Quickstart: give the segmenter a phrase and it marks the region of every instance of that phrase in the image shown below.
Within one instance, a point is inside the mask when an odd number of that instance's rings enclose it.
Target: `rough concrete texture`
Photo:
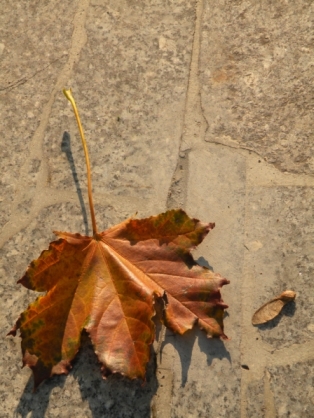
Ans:
[[[313,73],[314,4],[311,0],[279,1],[233,0],[132,0],[23,1],[2,1],[0,21],[0,86],[2,133],[1,154],[1,260],[0,417],[146,417],[160,418],[226,417],[237,418],[314,417],[313,363],[314,359],[314,301],[312,280],[314,271],[313,216],[314,174],[313,123]],[[99,228],[106,228],[138,212],[140,218],[178,206],[203,221],[216,222],[216,226],[194,254],[202,265],[209,265],[232,282],[222,290],[224,300],[230,305],[225,320],[225,331],[230,341],[207,340],[202,331],[194,330],[181,337],[167,332],[155,365],[153,355],[145,385],[115,376],[104,381],[87,335],[83,337],[83,346],[68,377],[56,377],[44,383],[33,394],[31,370],[21,368],[20,339],[5,336],[18,316],[36,296],[16,283],[32,259],[37,257],[53,238],[52,230],[92,233],[87,203],[84,159],[72,111],[61,91],[63,87],[71,87],[79,107],[89,146],[93,173],[94,197]],[[286,306],[280,315],[270,323],[256,327],[251,326],[252,313],[265,302],[286,289],[297,291],[296,301]]]

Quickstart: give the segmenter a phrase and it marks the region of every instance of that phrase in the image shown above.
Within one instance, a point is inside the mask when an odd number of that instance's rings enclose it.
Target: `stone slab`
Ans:
[[[193,331],[189,337],[174,337],[174,349],[179,353],[174,356],[173,365],[174,381],[172,417],[206,417],[211,416],[220,417],[231,416],[235,417],[240,415],[240,398],[241,376],[240,349],[241,328],[239,321],[241,317],[241,297],[236,296],[241,293],[242,265],[237,262],[243,257],[245,189],[246,167],[245,157],[227,149],[214,145],[208,145],[190,152],[188,158],[188,179],[186,208],[190,216],[196,217],[204,222],[215,222],[216,226],[194,253],[194,257],[203,265],[208,265],[223,276],[230,279],[231,283],[222,289],[222,296],[225,302],[230,305],[225,321],[225,332],[231,341],[208,340],[202,331]]]
[[[220,1],[205,0],[204,5],[200,67],[201,99],[208,126],[206,141],[223,143],[235,147],[251,149],[283,171],[313,174],[314,167],[312,134],[313,130],[312,103],[313,99],[313,53],[312,30],[314,15],[313,2],[305,0],[291,2],[281,1],[275,3],[241,0],[236,2],[232,0]]]
[[[313,263],[313,119],[312,115],[313,79],[313,2],[305,0],[269,2],[239,1],[83,0],[79,2],[42,1],[37,3],[21,0],[14,7],[7,1],[0,17],[0,48],[1,62],[0,89],[2,132],[1,160],[0,257],[0,417],[121,417],[182,418],[191,417],[263,418],[313,416],[313,385],[312,378],[314,338],[312,283]],[[231,340],[224,342],[207,339],[202,331],[196,329],[181,336],[167,332],[157,359],[152,356],[145,385],[117,377],[103,381],[88,338],[83,334],[83,346],[68,377],[54,377],[46,382],[33,395],[31,370],[21,368],[20,340],[6,335],[20,313],[37,296],[16,284],[32,259],[37,257],[54,237],[51,230],[65,230],[87,234],[91,230],[86,195],[85,166],[72,110],[61,93],[63,87],[72,87],[81,115],[90,150],[98,225],[102,230],[137,213],[139,217],[153,215],[173,206],[181,206],[192,216],[217,225],[194,254],[199,263],[210,267],[232,281],[221,292],[229,307],[225,320],[225,332]],[[252,314],[259,306],[289,287],[297,292],[296,302],[285,308],[280,316],[267,325],[252,327]]]

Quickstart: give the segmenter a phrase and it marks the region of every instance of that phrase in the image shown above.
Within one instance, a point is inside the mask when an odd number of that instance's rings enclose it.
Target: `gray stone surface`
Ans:
[[[79,2],[54,1],[3,3],[0,27],[0,107],[2,126],[1,160],[0,259],[0,417],[124,417],[177,418],[212,417],[249,418],[314,417],[313,391],[314,323],[312,278],[314,269],[313,212],[313,21],[314,17],[313,2],[304,0],[271,2],[237,1],[83,0]],[[19,315],[37,295],[16,284],[30,262],[55,238],[51,230],[91,233],[87,200],[84,157],[71,108],[62,93],[62,87],[72,87],[81,115],[90,150],[95,204],[99,229],[105,229],[138,212],[139,217],[155,214],[173,207],[182,207],[192,216],[217,225],[193,255],[201,264],[208,265],[232,282],[221,291],[229,307],[225,320],[225,331],[230,341],[208,340],[202,331],[194,329],[182,337],[167,332],[157,359],[152,356],[145,384],[117,377],[102,380],[99,367],[87,336],[83,336],[82,348],[68,377],[56,377],[43,383],[33,395],[31,370],[21,368],[20,339],[5,336]],[[251,318],[257,308],[287,288],[297,292],[296,302],[286,306],[280,315],[268,324],[252,327]]]
[[[313,36],[314,2],[305,0],[293,2],[281,1],[274,2],[242,1],[215,1],[206,0],[204,6],[200,71],[202,104],[208,125],[205,140],[222,143],[254,150],[281,170],[313,174],[314,167],[312,134],[314,126],[312,116],[314,87],[313,72]]]
[[[298,362],[282,366],[273,367],[269,370],[271,378],[271,387],[274,394],[274,399],[278,418],[289,417],[295,418],[302,417],[310,417],[314,415],[314,378],[313,371],[314,366],[312,358],[311,360],[303,362]],[[290,381],[286,378],[289,376],[293,377]],[[292,379],[294,385],[290,384]],[[299,387],[299,391],[295,389]]]
[[[85,23],[86,41],[69,82],[80,105],[82,118],[86,121],[86,134],[89,139],[91,164],[94,168],[93,184],[95,193],[109,193],[112,199],[115,195],[136,199],[153,200],[157,211],[165,209],[167,194],[176,162],[181,132],[192,45],[189,41],[193,33],[194,21],[194,2],[178,2],[174,5],[161,6],[162,2],[114,2],[92,1],[88,10]],[[45,135],[45,154],[49,165],[50,183],[52,187],[75,191],[72,176],[66,156],[60,152],[60,139],[69,126],[68,121],[72,111],[70,105],[65,107],[62,95],[54,104]],[[76,167],[78,173],[85,173],[84,159],[75,157],[82,154],[80,141],[76,136],[70,140]],[[76,132],[73,120],[72,131]],[[53,140],[59,137],[59,143]]]
[[[313,260],[313,191],[311,187],[277,187],[269,188],[252,188],[248,194],[248,214],[254,222],[249,229],[246,239],[247,250],[252,254],[252,263],[254,263],[254,288],[261,290],[254,295],[254,310],[269,300],[275,295],[279,295],[283,289],[294,289],[297,293],[297,301],[287,305],[276,319],[258,327],[262,339],[277,349],[287,347],[292,344],[305,342],[313,339],[313,319],[314,313],[312,288]]]
[[[264,396],[264,384],[263,379],[259,381],[255,381],[248,385],[246,396],[247,398],[247,404],[246,415],[249,417],[261,417],[259,418],[265,417]]]
[[[0,77],[2,136],[2,149],[0,165],[1,173],[1,194],[0,225],[3,226],[9,219],[15,205],[14,196],[20,187],[18,181],[21,175],[21,169],[24,168],[23,175],[27,192],[27,198],[31,198],[29,189],[34,187],[34,177],[41,160],[40,151],[33,148],[42,146],[42,137],[39,144],[37,138],[41,120],[46,116],[44,111],[50,98],[53,94],[60,72],[67,62],[67,56],[70,45],[73,28],[68,23],[74,18],[76,2],[41,2],[37,4],[31,4],[27,1],[21,1],[14,6],[8,2],[3,4],[1,16],[1,47],[0,51],[1,69]],[[24,167],[25,157],[31,149],[34,154],[34,162],[27,160],[27,167]]]

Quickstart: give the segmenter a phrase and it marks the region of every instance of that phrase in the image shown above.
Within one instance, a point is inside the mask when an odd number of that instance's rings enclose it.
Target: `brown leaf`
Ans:
[[[289,302],[294,300],[296,295],[295,291],[288,290],[285,291],[277,297],[273,299],[265,304],[255,312],[252,318],[252,324],[255,325],[262,324],[271,320],[277,316],[281,311],[284,306]]]
[[[39,258],[33,261],[19,282],[29,289],[47,293],[36,300],[21,314],[10,334],[14,335],[20,329],[24,365],[32,368],[36,387],[45,379],[55,374],[67,374],[80,345],[81,331],[87,329],[105,376],[111,373],[120,373],[131,378],[144,378],[150,350],[155,334],[152,318],[155,314],[154,304],[157,298],[164,298],[166,305],[163,321],[167,327],[181,335],[198,323],[208,336],[226,338],[223,329],[223,314],[226,307],[221,298],[220,287],[230,282],[218,274],[196,264],[189,251],[199,244],[215,224],[205,224],[190,218],[181,210],[172,210],[160,215],[140,220],[128,220],[92,237],[64,232],[55,232],[60,239],[51,243],[48,250],[43,251]]]

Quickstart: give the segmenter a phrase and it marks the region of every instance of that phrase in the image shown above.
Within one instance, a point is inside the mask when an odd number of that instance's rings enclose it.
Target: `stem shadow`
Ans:
[[[86,208],[84,201],[80,184],[77,174],[76,168],[71,148],[71,138],[69,133],[65,131],[63,134],[61,145],[61,151],[65,153],[69,163],[72,174],[80,204],[82,212],[83,217],[83,221],[85,229],[85,234],[88,235],[88,218]]]

